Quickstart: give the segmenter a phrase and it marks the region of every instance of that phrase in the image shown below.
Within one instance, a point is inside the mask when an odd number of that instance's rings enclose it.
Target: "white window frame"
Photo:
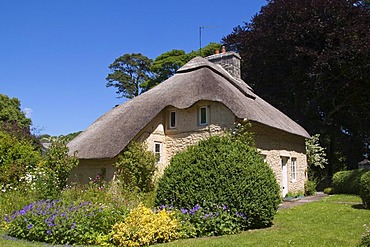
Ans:
[[[198,115],[199,121],[199,125],[201,126],[205,126],[209,124],[209,114],[208,107],[206,106],[203,106],[199,107],[199,117]],[[202,122],[202,110],[205,109],[205,122]]]
[[[171,129],[175,129],[177,126],[177,115],[176,111],[170,111],[169,116],[169,126],[167,126]],[[172,118],[172,114],[174,114],[174,123],[173,125]]]
[[[162,142],[159,142],[155,141],[154,144],[153,151],[155,155],[159,155],[159,159],[158,159],[157,163],[162,163],[163,150],[163,146]],[[157,151],[157,147],[159,147],[159,151]]]
[[[297,158],[293,157],[291,159],[291,179],[294,183],[296,181],[297,177]]]

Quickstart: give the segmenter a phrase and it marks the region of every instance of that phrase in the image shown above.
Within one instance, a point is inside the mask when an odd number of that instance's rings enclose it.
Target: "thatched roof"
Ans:
[[[77,156],[81,159],[89,159],[112,158],[119,154],[126,146],[138,133],[142,129],[158,114],[167,106],[173,106],[179,109],[183,109],[188,108],[198,101],[203,100],[220,102],[230,109],[234,113],[237,118],[246,119],[267,125],[284,131],[293,134],[304,137],[309,137],[309,135],[303,128],[288,117],[253,93],[253,90],[245,83],[239,79],[234,78],[220,66],[216,65],[201,57],[196,57],[178,70],[176,74],[152,89],[114,108],[102,116],[83,132],[74,139],[68,145],[71,152],[78,151]]]

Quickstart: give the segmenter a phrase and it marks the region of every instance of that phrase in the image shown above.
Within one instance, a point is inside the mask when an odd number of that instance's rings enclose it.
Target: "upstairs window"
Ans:
[[[208,123],[208,107],[204,106],[205,107],[200,107],[199,110],[199,125],[207,125]]]
[[[177,118],[176,113],[175,111],[171,111],[169,115],[169,128],[172,128],[170,129],[176,128],[176,124],[177,120],[176,122]]]

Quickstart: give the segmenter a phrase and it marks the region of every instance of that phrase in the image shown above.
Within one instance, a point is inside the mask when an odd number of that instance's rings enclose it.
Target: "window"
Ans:
[[[176,113],[175,111],[171,111],[169,115],[169,128],[176,128],[176,119],[177,121],[176,117]]]
[[[291,180],[294,181],[296,180],[296,162],[297,164],[296,158],[292,158],[291,161]]]
[[[158,158],[158,163],[162,163],[162,143],[160,142],[154,142],[154,153]]]
[[[205,105],[204,107],[200,107],[199,110],[199,125],[207,125],[208,123],[208,109]]]

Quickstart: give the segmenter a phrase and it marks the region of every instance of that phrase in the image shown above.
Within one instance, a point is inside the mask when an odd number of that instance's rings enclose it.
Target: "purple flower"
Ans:
[[[190,214],[193,215],[195,213],[201,208],[199,204],[197,204],[190,210]]]
[[[47,230],[46,233],[46,234],[50,235],[51,234],[51,230]]]
[[[27,227],[28,231],[29,230],[34,226],[31,224],[29,224]]]
[[[222,205],[223,210],[226,210],[227,208],[227,206],[223,204]]]
[[[180,210],[182,214],[187,214],[189,212],[188,209],[181,208],[181,210]]]
[[[242,213],[237,212],[235,213],[237,217],[240,217],[244,219],[245,221],[247,218],[247,216],[246,215]]]
[[[72,224],[71,229],[75,229],[76,227],[76,222],[73,222],[73,226]]]

